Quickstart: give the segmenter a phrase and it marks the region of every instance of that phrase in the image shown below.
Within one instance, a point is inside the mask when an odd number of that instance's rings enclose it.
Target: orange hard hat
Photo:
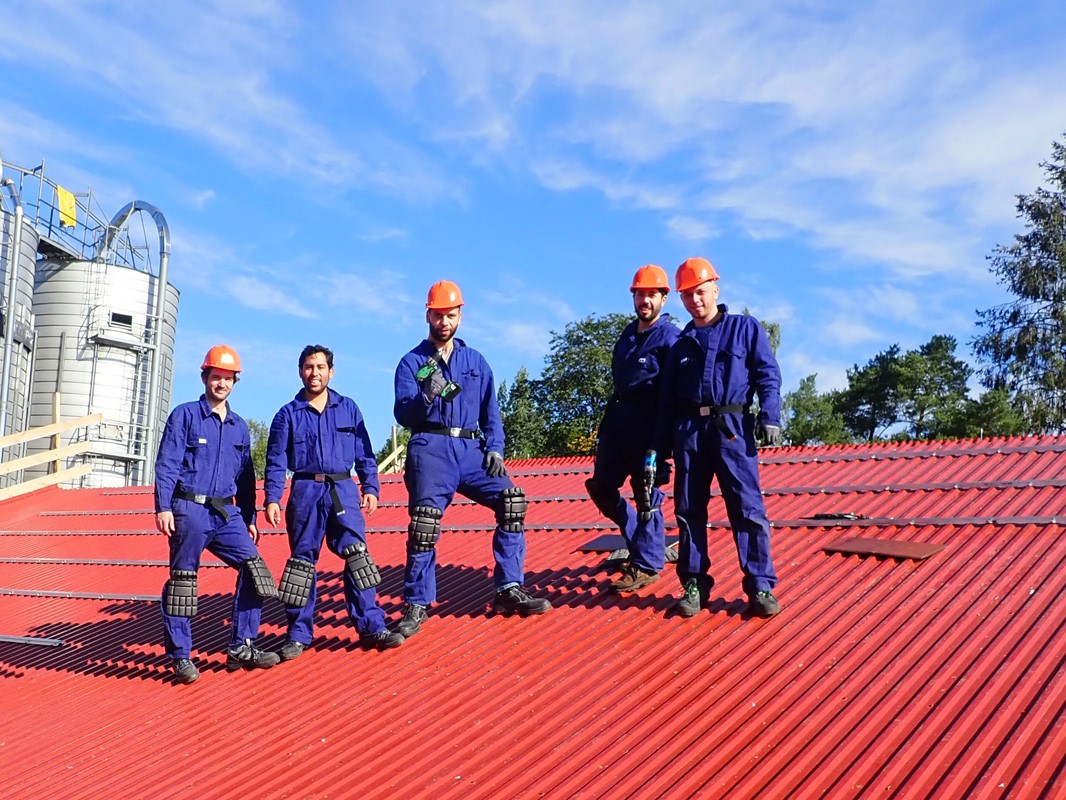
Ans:
[[[461,293],[457,284],[446,280],[441,280],[431,286],[427,296],[426,308],[436,310],[446,310],[464,305]]]
[[[631,292],[639,289],[652,290],[657,289],[661,291],[665,294],[669,293],[670,289],[668,278],[664,270],[660,267],[653,264],[648,264],[638,269],[634,276],[631,287]]]
[[[675,280],[677,291],[681,292],[690,290],[707,281],[718,280],[719,276],[714,267],[708,260],[698,257],[686,259],[677,269]]]
[[[212,368],[216,368],[224,370],[228,370],[236,373],[241,371],[240,358],[234,349],[226,345],[217,345],[210,348],[204,358],[201,370]]]

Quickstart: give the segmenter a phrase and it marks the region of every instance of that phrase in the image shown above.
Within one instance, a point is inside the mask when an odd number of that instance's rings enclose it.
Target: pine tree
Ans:
[[[1014,296],[1014,300],[978,313],[978,325],[983,331],[973,342],[974,352],[981,366],[980,377],[988,388],[1006,388],[1026,420],[1031,432],[1066,432],[1066,255],[1066,145],[1055,141],[1050,161],[1041,163],[1048,186],[1039,188],[1032,195],[1018,195],[1017,216],[1025,222],[1026,233],[1016,235],[1013,245],[996,247],[990,258],[992,271]]]

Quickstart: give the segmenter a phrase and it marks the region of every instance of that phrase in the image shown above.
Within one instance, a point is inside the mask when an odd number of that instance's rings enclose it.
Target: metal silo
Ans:
[[[66,419],[93,413],[103,413],[104,422],[89,429],[93,472],[81,479],[81,486],[112,486],[141,485],[151,482],[152,460],[170,402],[170,385],[179,292],[169,283],[163,295],[158,352],[153,341],[157,292],[162,284],[158,275],[103,261],[66,261],[50,258],[38,263],[35,302],[37,342],[30,421],[31,428],[46,425],[57,419]],[[161,379],[152,397],[153,361],[158,355]],[[156,406],[156,414],[149,414],[153,401]]]
[[[34,272],[39,238],[31,217],[25,215],[17,185],[8,178],[1,178],[4,202],[0,203],[0,284],[3,300],[0,309],[0,409],[0,436],[25,429],[29,401],[34,342],[33,305]],[[25,445],[14,445],[2,451],[5,460],[10,460],[25,450]],[[0,474],[0,488],[18,480],[18,474]]]

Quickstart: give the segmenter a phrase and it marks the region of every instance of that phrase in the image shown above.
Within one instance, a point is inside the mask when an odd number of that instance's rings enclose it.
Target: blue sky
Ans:
[[[1013,204],[1043,181],[1039,165],[1066,129],[1066,9],[1062,1],[1000,2],[391,2],[7,0],[0,29],[0,155],[26,167],[47,159],[47,175],[77,193],[91,187],[108,217],[134,198],[161,208],[172,233],[171,281],[181,290],[174,402],[199,395],[198,362],[211,343],[228,342],[240,350],[245,370],[232,402],[242,415],[266,422],[299,388],[295,360],[304,343],[323,342],[336,351],[335,387],[361,404],[376,448],[392,425],[392,373],[400,357],[423,337],[425,290],[441,277],[459,282],[467,304],[460,336],[487,356],[499,383],[524,365],[538,375],[553,332],[589,314],[632,311],[628,283],[638,266],[657,262],[669,271],[691,254],[707,256],[722,274],[722,301],[782,325],[780,356],[786,391],[814,372],[821,390],[843,385],[846,369],[895,343],[913,349],[939,333],[955,335],[968,358],[976,311],[1007,299],[988,272],[985,256],[1021,230]],[[686,316],[673,294],[666,310]]]

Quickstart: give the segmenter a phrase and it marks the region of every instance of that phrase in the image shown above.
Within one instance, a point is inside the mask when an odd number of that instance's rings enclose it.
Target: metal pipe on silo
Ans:
[[[11,364],[14,346],[14,331],[16,311],[17,282],[21,257],[21,245],[24,211],[19,193],[14,181],[9,178],[0,178],[0,188],[7,187],[15,207],[15,221],[12,245],[9,249],[9,261],[7,299],[7,314],[5,318],[5,336],[2,365],[0,372],[0,435],[6,434],[9,398]]]
[[[171,251],[169,229],[167,222],[161,211],[153,205],[143,201],[133,201],[120,210],[111,221],[97,257],[105,256],[113,241],[115,235],[135,211],[147,211],[158,226],[160,245],[160,264],[155,296],[154,321],[151,348],[151,361],[148,393],[145,444],[145,465],[142,484],[150,484],[154,479],[154,463],[159,434],[156,430],[158,413],[159,385],[161,381],[163,316],[165,308],[165,299],[168,276],[169,256]]]

